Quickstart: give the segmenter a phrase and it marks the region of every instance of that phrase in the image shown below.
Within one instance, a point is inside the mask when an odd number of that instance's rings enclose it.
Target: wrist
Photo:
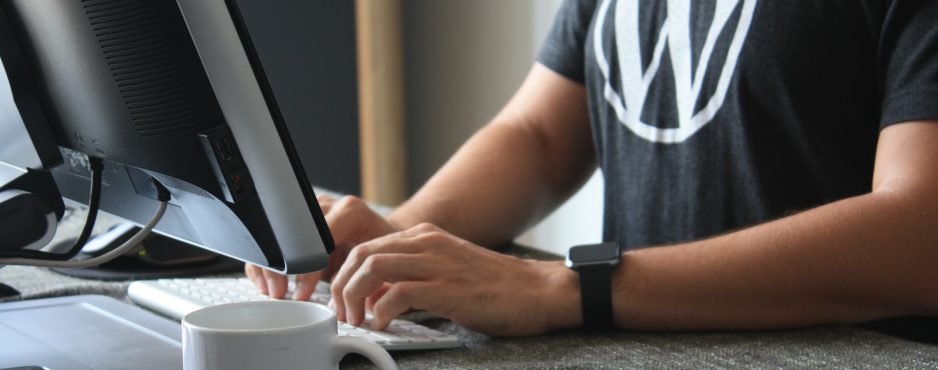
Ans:
[[[589,244],[573,246],[568,251],[565,265],[576,272],[579,282],[582,318],[582,326],[589,330],[608,330],[614,327],[613,289],[612,284],[613,273],[619,265],[621,260],[621,250],[617,242],[604,242],[597,244]]]
[[[632,258],[634,251],[622,253],[619,265],[612,273],[612,296],[613,322],[616,328],[625,328],[630,327],[624,318],[634,318],[635,312],[628,311],[634,309],[637,302],[638,296],[635,294],[637,290],[635,286],[626,286],[629,283],[636,280],[627,276],[635,274],[635,269],[631,266]],[[626,298],[624,292],[629,292]]]
[[[542,295],[546,300],[543,305],[547,310],[547,331],[553,331],[577,328],[583,326],[579,278],[576,272],[566,267],[563,262],[555,261],[548,262],[542,261],[536,261],[546,273],[546,285],[547,291]]]

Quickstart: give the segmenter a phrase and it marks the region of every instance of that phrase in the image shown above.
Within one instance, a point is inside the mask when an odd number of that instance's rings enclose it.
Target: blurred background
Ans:
[[[405,126],[406,197],[413,194],[458,148],[470,135],[487,122],[498,112],[518,88],[534,62],[536,55],[552,24],[553,18],[561,0],[402,0],[401,5]],[[602,189],[600,175],[596,174],[574,198],[542,223],[519,239],[520,243],[563,255],[571,245],[601,241],[602,207],[601,203]]]

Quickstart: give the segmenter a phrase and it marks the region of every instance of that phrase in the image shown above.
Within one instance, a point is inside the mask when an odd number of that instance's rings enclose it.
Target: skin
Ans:
[[[490,251],[482,246],[503,245],[566,199],[596,169],[584,88],[536,64],[519,91],[495,120],[477,133],[417,194],[384,220],[357,198],[319,199],[340,251],[334,255],[327,271],[295,277],[300,285],[293,299],[307,299],[318,279],[330,280],[338,319],[361,325],[365,309],[374,313],[373,327],[384,328],[391,319],[411,309],[425,310],[482,333],[498,336],[533,335],[582,325],[578,276],[558,262],[524,260]],[[881,131],[870,192],[756,226],[704,240],[627,252],[613,275],[613,306],[616,326],[625,329],[674,330],[751,329],[795,327],[854,322],[900,315],[938,316],[938,271],[932,264],[938,257],[938,145],[938,120],[895,124]],[[245,270],[262,292],[278,298],[285,293],[286,278],[250,265]]]

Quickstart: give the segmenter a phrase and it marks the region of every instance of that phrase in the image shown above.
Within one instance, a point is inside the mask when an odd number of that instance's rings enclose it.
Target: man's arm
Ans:
[[[748,229],[693,243],[627,252],[613,279],[615,323],[618,327],[638,329],[746,329],[787,327],[860,321],[898,315],[938,315],[938,267],[938,173],[938,122],[914,122],[890,126],[882,131],[878,146],[871,193],[836,202]]]
[[[665,330],[782,328],[857,321],[910,314],[938,316],[938,270],[933,266],[938,257],[938,144],[938,122],[916,122],[892,126],[881,132],[873,182],[873,191],[761,225],[698,242],[627,252],[613,278],[615,323],[619,328]],[[421,225],[362,244],[351,253],[331,285],[339,319],[355,324],[362,322],[365,308],[372,308],[377,328],[409,309],[424,309],[486,334],[508,336],[527,335],[580,326],[582,322],[577,275],[561,263],[522,260],[483,249],[431,225]]]
[[[584,87],[536,63],[517,93],[492,122],[474,135],[416,194],[389,217],[389,221],[402,230],[421,223],[432,223],[456,235],[478,244],[489,246],[504,244],[551,211],[584,183],[596,168]]]

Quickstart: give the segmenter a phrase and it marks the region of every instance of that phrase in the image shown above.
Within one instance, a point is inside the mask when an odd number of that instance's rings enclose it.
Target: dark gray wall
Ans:
[[[360,157],[355,22],[355,1],[311,0],[238,0],[242,15],[250,28],[252,23],[263,26],[250,29],[265,71],[304,167],[312,184],[344,193],[360,194]],[[284,30],[306,30],[300,33],[291,33]]]

